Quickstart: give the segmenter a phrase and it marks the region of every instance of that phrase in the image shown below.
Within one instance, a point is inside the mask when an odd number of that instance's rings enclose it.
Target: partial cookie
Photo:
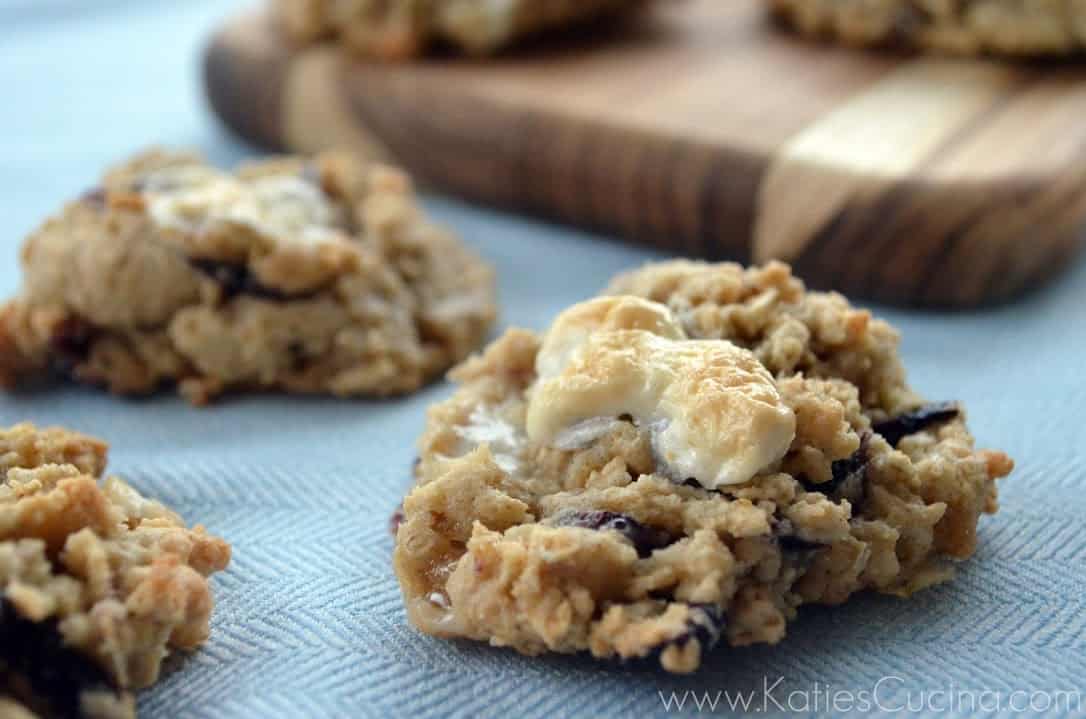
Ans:
[[[206,577],[227,567],[231,548],[222,540],[208,535],[200,525],[189,530],[178,515],[114,477],[98,482],[107,460],[105,443],[64,429],[39,429],[25,423],[0,432],[0,711],[18,715],[19,704],[50,717],[133,717],[135,703],[130,692],[156,682],[163,659],[172,651],[194,649],[207,639],[213,601]]]
[[[222,172],[189,155],[151,152],[106,174],[101,186],[72,203],[28,238],[22,253],[25,280],[20,295],[0,308],[0,385],[17,388],[53,374],[102,385],[119,394],[143,394],[174,382],[192,402],[202,403],[227,390],[275,390],[343,396],[411,393],[480,345],[496,315],[493,270],[453,236],[430,223],[417,206],[408,178],[398,170],[331,154],[305,159],[278,159],[245,166],[235,175]]]
[[[350,50],[361,55],[388,60],[401,60],[422,54],[434,42],[449,43],[470,54],[481,55],[493,53],[527,35],[639,7],[646,0],[505,0],[498,2],[483,0],[281,0],[272,0],[274,13],[285,33],[295,41],[306,43],[328,37],[337,38]]]
[[[451,373],[461,387],[452,398],[431,408],[413,488],[399,518],[394,559],[409,618],[419,629],[439,637],[468,637],[528,653],[589,651],[598,658],[651,659],[674,673],[694,671],[718,639],[734,645],[779,641],[802,603],[837,604],[865,588],[904,596],[952,576],[952,562],[975,552],[978,517],[997,510],[995,480],[1011,472],[1013,462],[1002,452],[975,450],[960,405],[926,402],[906,385],[895,329],[834,294],[808,292],[782,263],[746,270],[736,265],[678,261],[653,265],[615,279],[605,296],[571,307],[542,335],[515,329]]]
[[[987,53],[1021,56],[1068,55],[1086,51],[1086,0],[768,0],[774,15],[805,34],[830,37],[851,45],[893,45],[967,55]]]

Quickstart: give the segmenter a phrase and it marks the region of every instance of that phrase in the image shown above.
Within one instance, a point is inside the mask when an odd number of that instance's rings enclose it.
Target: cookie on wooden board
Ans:
[[[890,45],[965,55],[992,54],[1015,56],[1065,56],[1086,51],[1086,0],[768,0],[774,15],[805,34],[833,38],[845,44],[865,46]]]
[[[402,60],[420,55],[436,42],[447,43],[471,55],[487,55],[503,49],[525,36],[630,10],[645,4],[645,0],[507,0],[500,2],[481,0],[343,0],[332,2],[322,0],[272,0],[273,12],[285,34],[295,42],[307,43],[327,38],[335,38],[351,51],[362,56],[391,61]]]

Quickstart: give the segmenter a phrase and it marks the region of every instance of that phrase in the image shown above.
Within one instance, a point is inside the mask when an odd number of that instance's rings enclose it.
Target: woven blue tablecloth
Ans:
[[[426,405],[449,394],[448,385],[437,385],[408,400],[378,402],[250,396],[197,411],[172,396],[125,402],[91,390],[66,389],[30,397],[0,397],[0,423],[64,424],[104,437],[112,444],[112,470],[234,544],[234,563],[214,581],[218,601],[210,643],[191,657],[171,661],[163,682],[140,696],[143,717],[503,716],[514,717],[653,715],[682,710],[728,712],[730,700],[761,714],[864,714],[868,708],[906,715],[934,713],[1086,715],[1086,456],[1084,408],[1086,401],[1086,263],[1079,261],[1051,286],[1007,307],[952,315],[878,309],[901,328],[912,381],[927,397],[965,400],[980,444],[1007,450],[1019,466],[1002,487],[1002,512],[982,523],[980,550],[954,581],[906,601],[867,595],[838,608],[805,608],[780,646],[717,651],[697,676],[683,678],[569,657],[529,659],[478,644],[437,642],[408,626],[391,568],[387,519],[406,486]],[[0,0],[0,218],[0,296],[17,288],[16,250],[24,235],[65,200],[92,184],[102,167],[149,143],[196,147],[226,166],[250,154],[218,128],[201,101],[198,52],[217,21],[237,8],[231,0]],[[504,324],[542,328],[560,308],[596,292],[611,274],[655,256],[604,239],[434,198],[429,208],[499,266]]]

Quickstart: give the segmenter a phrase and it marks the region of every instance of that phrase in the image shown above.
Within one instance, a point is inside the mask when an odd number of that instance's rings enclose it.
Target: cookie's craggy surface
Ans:
[[[347,48],[361,55],[389,60],[400,60],[421,54],[435,41],[450,43],[469,53],[480,55],[500,50],[521,37],[545,30],[641,6],[646,0],[524,0],[368,0],[272,0],[274,12],[286,34],[297,42],[309,42],[327,37],[337,37]]]
[[[1086,0],[769,0],[773,12],[785,22],[810,35],[835,37],[845,43],[859,45],[897,45],[960,54],[994,53],[1019,56],[1068,55],[1086,51]]]
[[[414,488],[405,501],[393,557],[411,622],[437,636],[475,638],[529,653],[590,651],[598,657],[656,658],[671,672],[693,671],[718,637],[735,645],[780,641],[798,606],[806,602],[839,603],[863,589],[906,595],[950,576],[950,562],[973,554],[979,515],[996,510],[995,479],[1009,474],[1013,462],[1001,452],[975,450],[959,407],[927,406],[906,384],[893,328],[834,294],[807,292],[783,264],[756,268],[679,261],[653,265],[616,279],[604,297],[566,311],[545,337],[514,329],[452,373],[460,391],[430,411]],[[687,346],[685,365],[643,354],[638,347],[662,340]],[[535,416],[563,417],[563,431],[541,430]],[[730,357],[726,371],[700,360]],[[688,446],[675,442],[676,427],[687,433]],[[723,464],[733,454],[744,462]]]
[[[219,171],[188,155],[150,152],[105,175],[102,185],[68,206],[27,239],[22,255],[25,277],[21,294],[0,309],[0,384],[17,387],[57,372],[125,394],[146,393],[172,381],[195,403],[232,389],[268,389],[341,395],[386,395],[410,392],[470,353],[483,339],[495,316],[492,270],[456,239],[428,222],[416,206],[408,178],[393,168],[361,164],[341,155],[267,161],[242,168],[236,176]]]
[[[141,495],[115,476],[98,483],[106,461],[106,446],[98,440],[61,429],[40,430],[26,423],[0,432],[0,696],[0,712],[18,712],[15,699],[51,716],[123,717],[135,713],[130,690],[146,687],[157,679],[162,661],[169,651],[195,648],[207,638],[213,602],[206,577],[227,567],[231,550],[223,540],[207,535],[201,526],[189,530],[175,512]]]

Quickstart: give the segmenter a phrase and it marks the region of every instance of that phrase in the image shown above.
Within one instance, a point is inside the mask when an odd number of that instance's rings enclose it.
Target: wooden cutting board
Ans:
[[[661,3],[645,16],[615,28],[543,41],[493,60],[481,61],[447,56],[396,67],[353,60],[331,47],[291,49],[263,13],[239,16],[213,38],[206,57],[206,84],[212,107],[240,135],[267,147],[303,151],[343,146],[396,159],[424,181],[476,201],[536,213],[662,247],[676,254],[755,261],[785,258],[814,286],[907,305],[964,306],[1011,297],[1057,273],[1086,239],[1086,66],[1075,63],[1031,65],[857,52],[801,41],[769,24],[759,0],[690,0]]]

